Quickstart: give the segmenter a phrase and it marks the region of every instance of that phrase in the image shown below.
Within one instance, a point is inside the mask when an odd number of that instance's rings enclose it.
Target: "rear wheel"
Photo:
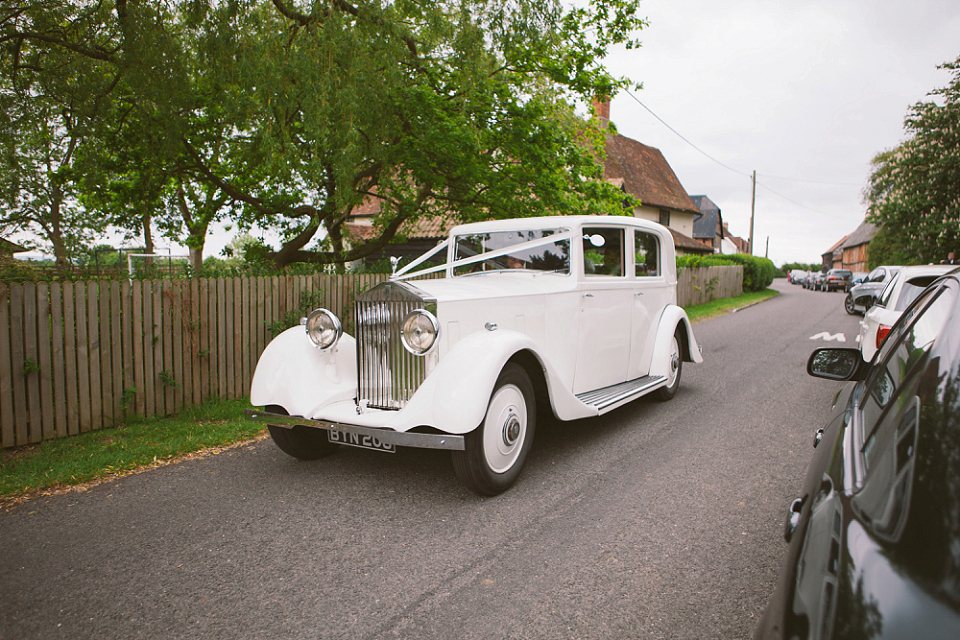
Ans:
[[[680,330],[679,328],[672,338],[669,350],[669,355],[668,384],[654,392],[654,397],[661,401],[667,401],[673,398],[679,389],[682,371],[682,361],[681,349],[682,339],[680,335]]]
[[[501,372],[494,387],[484,419],[478,428],[465,436],[465,451],[454,451],[452,456],[455,473],[460,481],[471,490],[481,495],[494,496],[506,491],[517,479],[530,449],[536,425],[536,402],[532,383],[524,368],[514,363],[508,363]]]
[[[328,442],[326,430],[299,425],[292,428],[286,428],[268,425],[268,429],[272,439],[281,450],[289,455],[302,460],[315,460],[329,455],[337,451],[338,445]],[[278,406],[267,406],[269,412],[288,414],[283,408]]]

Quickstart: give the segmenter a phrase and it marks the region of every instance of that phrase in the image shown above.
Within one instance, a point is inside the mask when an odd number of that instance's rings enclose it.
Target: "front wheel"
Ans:
[[[844,307],[846,312],[851,315],[855,315],[856,313],[852,294],[848,293],[845,298],[844,303]]]
[[[679,328],[671,340],[669,355],[668,384],[658,389],[654,392],[654,397],[660,401],[667,401],[673,398],[679,389],[682,371],[682,357],[680,348],[682,340]]]
[[[518,477],[532,444],[536,422],[536,404],[532,382],[524,369],[515,363],[508,363],[501,372],[496,382],[482,423],[465,437],[465,451],[453,451],[453,466],[458,479],[471,490],[481,495],[495,496],[509,489]]]

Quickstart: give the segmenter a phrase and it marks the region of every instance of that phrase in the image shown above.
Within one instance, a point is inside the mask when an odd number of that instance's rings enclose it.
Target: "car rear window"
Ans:
[[[908,307],[920,294],[926,288],[940,276],[919,276],[910,279],[905,282],[895,306],[895,311],[902,311]]]

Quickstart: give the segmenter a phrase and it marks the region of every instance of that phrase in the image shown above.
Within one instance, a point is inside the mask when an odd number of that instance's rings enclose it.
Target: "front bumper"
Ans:
[[[304,426],[328,430],[333,429],[346,433],[374,437],[383,443],[406,447],[447,450],[465,450],[465,437],[460,435],[399,432],[388,429],[358,426],[320,420],[316,420],[252,409],[248,409],[244,412],[248,418],[272,426],[286,428],[292,428],[296,426]]]

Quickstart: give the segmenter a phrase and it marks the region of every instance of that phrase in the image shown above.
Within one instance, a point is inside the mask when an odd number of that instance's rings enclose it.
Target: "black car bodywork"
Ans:
[[[785,534],[790,544],[777,587],[754,637],[758,638],[811,639],[960,638],[960,329],[960,284],[956,270],[930,286],[904,313],[871,363],[862,362],[857,349],[818,349],[812,354],[807,371],[819,377],[852,381],[839,393],[831,420],[815,434],[815,453],[800,497],[789,506]]]

